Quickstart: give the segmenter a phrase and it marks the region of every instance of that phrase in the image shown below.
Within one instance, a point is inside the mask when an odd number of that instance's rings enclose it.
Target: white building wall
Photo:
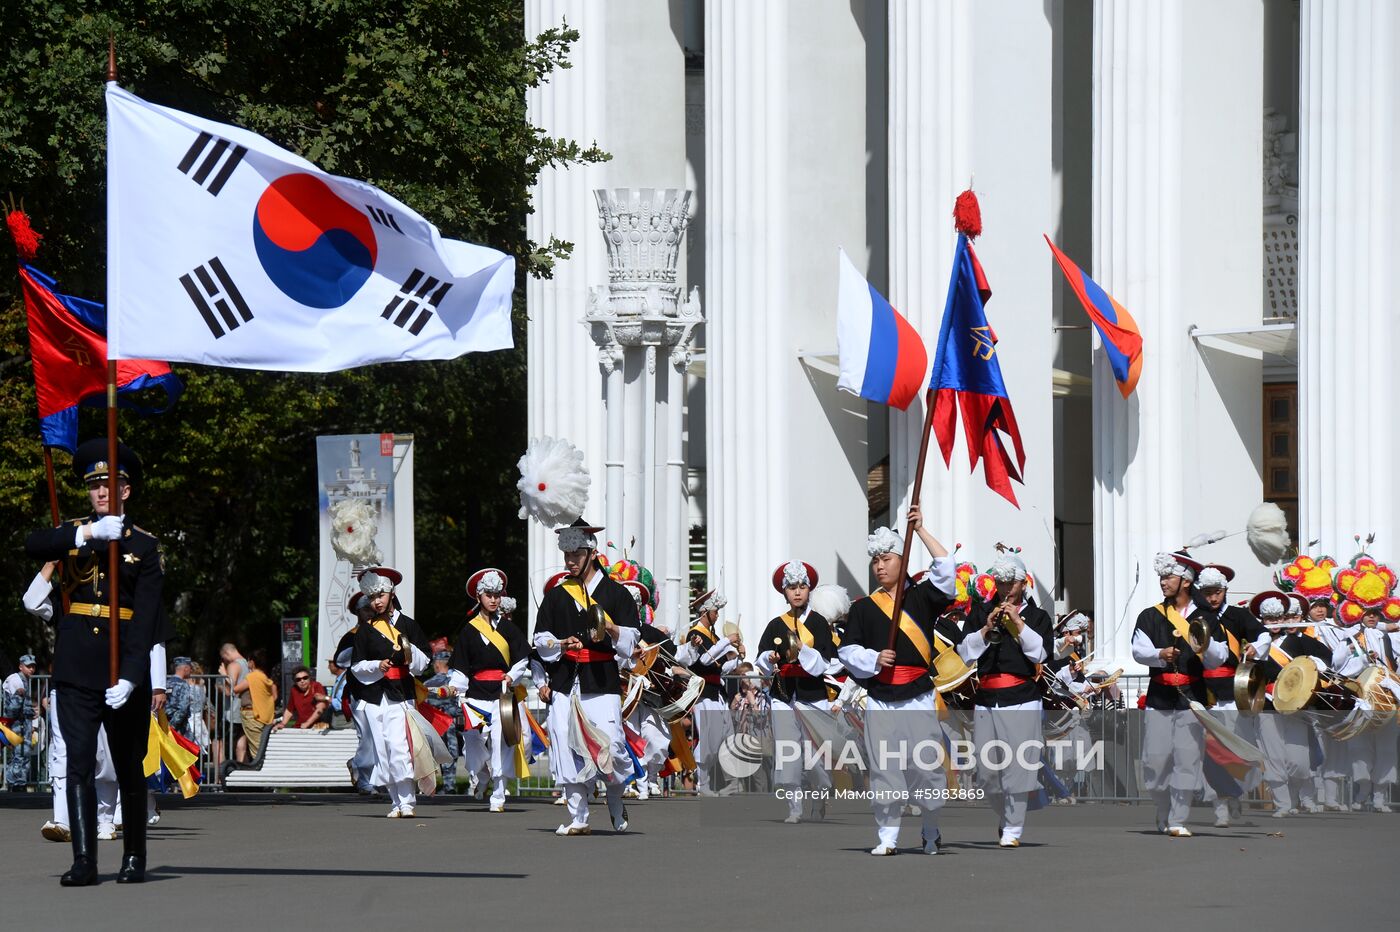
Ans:
[[[959,556],[985,568],[996,557],[995,542],[1019,547],[1037,582],[1040,600],[1049,603],[1054,567],[1054,445],[1051,397],[1053,271],[1041,234],[1057,229],[1060,201],[1052,161],[1053,69],[1053,21],[1038,3],[1015,0],[929,4],[913,0],[892,0],[890,95],[891,301],[908,317],[934,352],[945,303],[956,236],[951,216],[954,199],[974,178],[985,230],[975,247],[994,294],[987,306],[988,320],[1000,338],[997,353],[1026,449],[1025,485],[1013,484],[1020,510],[986,487],[981,465],[970,474],[961,420],[951,466],[945,466],[935,438],[931,441],[923,491],[926,524],[946,545],[964,544]],[[892,496],[901,518],[908,504],[924,415],[922,402],[906,412],[891,411]],[[913,563],[928,559],[917,543]]]
[[[1094,164],[1094,245],[1091,275],[1134,315],[1144,336],[1144,367],[1135,394],[1122,400],[1101,350],[1094,359],[1095,533],[1097,652],[1103,662],[1134,670],[1129,647],[1136,614],[1161,598],[1152,565],[1155,552],[1176,548],[1197,533],[1220,529],[1239,531],[1261,494],[1257,463],[1260,426],[1259,360],[1198,349],[1188,335],[1190,325],[1218,328],[1258,324],[1260,303],[1262,13],[1259,3],[1197,0],[1166,4],[1098,0],[1095,8]],[[1254,589],[1265,575],[1237,536],[1197,554],[1241,570],[1237,589]]]

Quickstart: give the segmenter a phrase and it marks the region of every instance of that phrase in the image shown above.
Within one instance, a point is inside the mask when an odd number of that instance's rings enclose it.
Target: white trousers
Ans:
[[[463,731],[463,752],[469,772],[478,775],[478,779],[488,777],[492,782],[491,803],[503,805],[506,797],[504,759],[504,745],[498,700],[469,699],[472,705],[489,713],[490,721],[479,728]]]
[[[406,703],[382,698],[380,703],[376,705],[360,701],[356,707],[362,706],[375,757],[373,772],[370,779],[374,784],[385,788],[396,808],[415,806],[416,800],[413,764],[407,730]]]
[[[813,790],[828,789],[833,785],[830,775],[819,763],[821,747],[824,743],[831,754],[837,753],[836,741],[837,733],[836,721],[828,710],[829,704],[800,701],[792,704],[774,698],[771,702],[771,727],[775,744],[774,767],[774,785],[776,789],[794,790],[804,785]],[[791,793],[788,798],[790,814],[800,815],[803,801],[797,793]],[[794,752],[800,748],[800,753],[794,757]]]
[[[942,735],[935,705],[935,694],[931,691],[911,699],[886,703],[872,697],[866,698],[865,741],[874,815],[879,845],[897,848],[903,807],[909,803],[921,808],[923,839],[931,842],[938,834],[938,812],[944,801],[940,796],[947,788],[946,774],[943,766],[933,766],[936,756],[929,748],[931,743],[941,745]]]
[[[733,735],[733,724],[731,711],[722,700],[710,699],[700,699],[692,709],[692,717],[698,733],[694,754],[697,765],[697,790],[706,791],[711,790],[712,772],[717,763],[719,751],[725,739]]]
[[[1202,761],[1204,738],[1202,727],[1191,710],[1167,711],[1148,709],[1145,713],[1143,744],[1143,784],[1155,801],[1157,822],[1171,826],[1184,826],[1189,814],[1192,796],[1203,786]]]
[[[48,761],[53,797],[53,823],[65,827],[70,826],[66,789],[67,781],[67,763],[66,746],[58,720],[58,689],[53,689],[49,695],[48,721],[50,733]],[[98,830],[113,826],[118,813],[119,793],[115,770],[108,745],[105,728],[98,726],[95,780],[98,805]]]

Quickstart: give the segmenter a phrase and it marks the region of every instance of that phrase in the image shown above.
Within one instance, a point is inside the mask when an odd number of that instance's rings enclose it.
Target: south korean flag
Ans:
[[[236,368],[324,372],[389,361],[443,359],[512,347],[510,312],[515,279],[515,260],[496,249],[443,238],[433,225],[394,198],[363,182],[336,176],[250,132],[143,101],[112,83],[106,90],[108,118],[108,346],[112,359],[154,358]]]

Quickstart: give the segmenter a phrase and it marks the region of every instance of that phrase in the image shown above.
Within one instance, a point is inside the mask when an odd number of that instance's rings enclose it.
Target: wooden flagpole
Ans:
[[[905,582],[908,576],[908,565],[915,531],[912,522],[907,522],[902,556],[901,575],[895,594],[890,628],[886,650],[893,650],[898,632],[906,587]],[[931,432],[936,392],[931,386],[926,393],[925,399],[926,413],[910,502],[916,507],[920,504],[922,484]]]
[[[117,419],[117,362],[110,358],[110,346],[107,366],[107,417],[108,515],[121,515],[123,508],[119,497]],[[116,686],[119,678],[119,601],[120,539],[108,542],[108,573],[109,671],[110,685]],[[109,35],[109,54],[106,78],[108,82],[116,82],[117,74],[114,35]]]

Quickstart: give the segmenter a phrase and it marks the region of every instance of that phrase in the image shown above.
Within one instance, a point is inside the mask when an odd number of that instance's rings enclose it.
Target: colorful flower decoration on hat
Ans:
[[[1390,568],[1379,563],[1369,556],[1358,556],[1349,567],[1337,571],[1334,578],[1334,589],[1345,599],[1356,603],[1365,609],[1378,608],[1392,594],[1396,585],[1396,575]]]
[[[977,597],[984,602],[989,602],[995,597],[997,584],[995,579],[988,573],[982,573],[977,575],[973,581],[973,589]]]
[[[1280,589],[1297,593],[1311,599],[1330,596],[1333,592],[1333,574],[1338,566],[1337,561],[1328,555],[1316,558],[1306,555],[1300,555],[1290,563],[1278,570],[1275,576],[1275,580]]]
[[[972,584],[977,574],[976,566],[968,561],[957,566],[954,579],[956,594],[952,607],[965,613],[971,608]]]
[[[658,597],[656,591],[654,576],[651,571],[634,560],[625,557],[609,565],[608,572],[610,578],[620,583],[632,581],[640,582],[645,588],[650,597],[647,604],[650,609],[658,608]]]

